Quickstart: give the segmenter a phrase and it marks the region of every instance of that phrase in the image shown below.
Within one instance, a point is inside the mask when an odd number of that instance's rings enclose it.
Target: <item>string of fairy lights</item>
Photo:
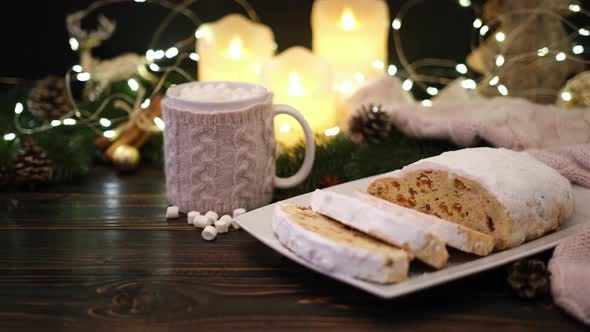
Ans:
[[[189,81],[193,79],[179,65],[187,59],[195,62],[199,61],[199,55],[194,50],[195,39],[199,37],[198,30],[201,21],[188,7],[199,0],[186,0],[177,5],[166,0],[102,0],[77,13],[79,21],[96,10],[108,5],[132,1],[141,5],[148,3],[154,4],[169,10],[169,15],[159,24],[148,49],[139,64],[138,77],[127,78],[127,85],[131,92],[136,94],[135,98],[123,93],[115,93],[107,96],[94,111],[81,110],[73,97],[70,83],[72,79],[82,82],[88,82],[93,79],[92,74],[80,64],[76,64],[65,73],[66,88],[73,110],[60,118],[33,128],[24,128],[18,119],[26,107],[22,102],[16,102],[14,109],[17,133],[31,134],[44,131],[59,126],[86,125],[100,135],[112,139],[116,138],[117,132],[112,128],[116,125],[133,119],[141,129],[152,131],[160,131],[164,129],[164,121],[157,116],[147,125],[142,110],[149,107],[154,95],[160,93],[162,89],[171,85],[167,81],[168,77],[174,73]],[[446,59],[421,59],[411,62],[407,59],[401,40],[401,33],[406,14],[413,8],[426,0],[411,0],[404,3],[391,23],[394,49],[404,73],[399,70],[395,64],[389,64],[386,69],[387,75],[400,77],[403,73],[402,90],[410,91],[418,87],[431,97],[437,96],[439,89],[431,84],[445,85],[470,73],[467,64]],[[460,85],[465,89],[472,90],[477,88],[479,84],[487,84],[495,87],[502,96],[509,96],[510,92],[500,79],[496,72],[500,68],[505,68],[519,57],[506,60],[501,47],[510,37],[503,31],[494,31],[493,38],[500,47],[500,53],[495,57],[494,66],[485,72],[482,79],[478,82],[471,78],[463,78]],[[195,27],[195,34],[167,48],[155,48],[161,34],[178,15],[185,16]],[[463,8],[471,8],[475,17],[471,24],[477,39],[471,43],[471,50],[483,43],[484,39],[490,38],[491,26],[495,25],[501,17],[486,23],[481,17],[482,9],[470,0],[456,0],[456,4]],[[590,63],[579,56],[585,52],[583,45],[572,43],[571,50],[556,49],[551,45],[544,46],[531,54],[522,54],[521,57],[534,56],[542,59],[552,55],[557,62],[569,60],[585,63]],[[574,32],[567,37],[572,40],[578,37],[590,37],[590,26],[578,27],[569,20],[551,11],[535,9],[528,12],[538,14],[556,16]],[[426,67],[448,68],[455,72],[454,78],[420,73],[419,70]],[[109,119],[100,115],[111,102],[117,107],[127,111],[128,115]],[[113,22],[102,21],[98,29],[89,33],[108,38],[114,29]],[[259,22],[258,15],[246,0],[232,0],[244,9],[251,20]],[[566,6],[571,13],[590,17],[590,13],[582,8],[579,4],[573,3]],[[72,51],[79,52],[83,47],[81,40],[72,35],[68,41]],[[152,94],[144,98],[145,89],[140,82],[139,77],[153,84]],[[11,141],[17,138],[16,133],[11,132],[3,135],[4,141]],[[566,91],[559,96],[565,101],[573,99],[571,93]],[[21,80],[3,78],[0,82],[7,83],[20,84]],[[428,107],[434,105],[431,99],[420,100],[421,105]],[[385,63],[373,63],[374,68],[385,69]],[[153,79],[153,74],[162,74],[159,78]],[[172,65],[163,65],[167,61],[173,61]]]

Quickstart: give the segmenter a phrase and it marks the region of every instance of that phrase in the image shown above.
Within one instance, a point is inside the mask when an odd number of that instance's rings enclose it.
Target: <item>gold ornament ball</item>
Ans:
[[[137,148],[129,145],[121,145],[114,150],[113,157],[113,163],[116,169],[123,171],[130,171],[134,170],[138,167],[140,160],[140,154]]]

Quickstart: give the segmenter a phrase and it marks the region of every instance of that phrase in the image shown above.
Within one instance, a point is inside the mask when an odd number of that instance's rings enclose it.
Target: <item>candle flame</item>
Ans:
[[[290,84],[288,88],[288,94],[292,96],[299,96],[303,95],[304,90],[302,86],[297,73],[295,72],[291,72],[289,76],[289,82]]]
[[[240,59],[242,55],[242,40],[238,37],[240,36],[235,36],[231,39],[230,44],[228,50],[228,57],[231,59]]]
[[[350,8],[345,7],[342,13],[341,20],[341,26],[343,30],[353,30],[356,26],[356,20],[354,14]]]

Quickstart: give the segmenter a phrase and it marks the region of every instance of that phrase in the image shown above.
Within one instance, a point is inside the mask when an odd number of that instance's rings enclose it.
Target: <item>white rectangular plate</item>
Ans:
[[[273,234],[271,225],[273,208],[276,203],[257,209],[236,218],[236,220],[240,226],[253,236],[273,249],[296,262],[318,272],[383,298],[394,298],[493,268],[556,246],[560,240],[573,234],[584,224],[590,225],[590,204],[583,204],[590,201],[590,190],[577,186],[573,186],[576,198],[576,207],[573,217],[564,224],[560,229],[541,238],[524,244],[518,247],[492,254],[485,257],[478,257],[455,251],[450,252],[451,257],[447,266],[441,270],[436,271],[416,262],[412,263],[409,279],[401,283],[385,285],[377,284],[325,271],[296,256],[279,242]],[[350,194],[356,189],[366,189],[374,177],[370,177],[331,187],[326,190]],[[311,194],[304,194],[284,201],[304,206],[309,206]]]

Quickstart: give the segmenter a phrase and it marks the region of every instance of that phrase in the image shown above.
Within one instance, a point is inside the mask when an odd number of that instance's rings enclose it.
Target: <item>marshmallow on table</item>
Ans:
[[[246,213],[246,210],[242,208],[238,208],[233,211],[233,218],[239,217],[238,216],[243,214]]]
[[[228,232],[229,224],[226,220],[220,219],[215,222],[215,227],[218,233],[224,233]]]
[[[213,211],[208,211],[204,216],[208,217],[211,221],[211,225],[212,224],[216,221],[217,221],[219,217],[217,213]]]
[[[200,212],[196,211],[190,211],[187,215],[187,223],[189,224],[193,224],[194,217],[200,215]]]
[[[166,217],[167,219],[178,218],[179,216],[179,208],[176,206],[169,206],[166,211]]]
[[[230,215],[224,215],[218,220],[222,220],[229,224],[231,224],[232,218]]]
[[[238,208],[233,211],[233,218],[235,218],[247,212],[246,211],[246,210],[242,208]],[[235,229],[239,229],[240,227],[236,221],[232,219],[231,226]]]
[[[205,228],[212,225],[211,219],[206,216],[202,215],[198,215],[193,218],[192,223],[196,228]]]
[[[217,235],[217,230],[215,227],[211,226],[206,226],[208,227],[205,227],[201,234],[202,234],[203,239],[204,239],[208,241],[214,240]]]

